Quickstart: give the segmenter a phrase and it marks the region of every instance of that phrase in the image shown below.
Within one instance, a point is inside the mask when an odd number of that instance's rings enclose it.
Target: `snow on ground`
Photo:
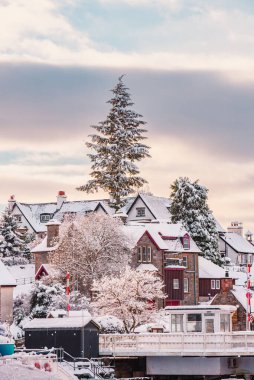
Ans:
[[[21,380],[61,380],[60,377],[55,374],[52,374],[48,372],[41,371],[35,368],[36,367],[22,365],[18,364],[7,364],[5,365],[0,365],[0,379],[3,380],[12,380],[16,379]]]

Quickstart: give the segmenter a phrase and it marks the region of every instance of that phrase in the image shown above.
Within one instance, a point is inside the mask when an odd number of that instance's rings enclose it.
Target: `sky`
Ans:
[[[124,81],[129,88],[134,104],[133,109],[142,115],[147,124],[147,143],[151,148],[151,158],[146,159],[139,164],[141,174],[148,182],[146,189],[157,195],[169,197],[171,183],[179,176],[186,176],[193,180],[197,179],[209,189],[209,206],[225,228],[234,220],[242,221],[245,227],[254,230],[254,154],[253,150],[254,140],[254,0],[6,0],[0,0],[0,204],[5,204],[11,194],[15,194],[17,200],[22,202],[50,202],[55,201],[58,190],[65,190],[69,200],[106,197],[102,192],[89,196],[75,189],[89,179],[90,165],[85,144],[93,130],[91,126],[105,119],[109,109],[110,90],[114,87],[120,75],[125,74]]]

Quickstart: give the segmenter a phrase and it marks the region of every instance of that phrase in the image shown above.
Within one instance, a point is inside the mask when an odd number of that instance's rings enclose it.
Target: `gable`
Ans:
[[[130,208],[129,209],[127,213],[128,215],[127,222],[132,221],[142,221],[146,220],[149,221],[155,219],[156,219],[154,214],[149,209],[145,203],[141,198],[142,197],[138,196],[137,197]],[[142,214],[144,208],[145,215],[143,217]]]

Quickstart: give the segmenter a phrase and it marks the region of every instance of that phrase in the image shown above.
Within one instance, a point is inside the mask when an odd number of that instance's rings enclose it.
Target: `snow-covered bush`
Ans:
[[[148,272],[137,271],[126,267],[120,274],[107,276],[94,282],[93,287],[95,298],[92,304],[96,313],[103,315],[108,314],[113,315],[123,321],[125,333],[133,332],[138,325],[145,323],[150,319],[151,313],[157,309],[157,304],[156,300],[165,298],[164,290],[164,284],[155,272]]]
[[[94,319],[96,323],[98,323],[100,326],[100,332],[103,333],[107,334],[118,333],[124,333],[124,325],[122,321],[118,318],[114,316],[110,315],[106,315],[102,316],[96,317]]]

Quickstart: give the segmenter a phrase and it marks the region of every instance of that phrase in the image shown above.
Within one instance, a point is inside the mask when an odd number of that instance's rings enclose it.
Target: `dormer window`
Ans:
[[[40,222],[43,223],[47,223],[51,218],[51,214],[41,214],[40,217]]]
[[[136,210],[137,214],[135,215],[138,217],[145,217],[145,207],[137,207]]]
[[[22,216],[20,215],[14,215],[15,218],[18,223],[20,223],[22,220]]]
[[[190,248],[190,239],[188,235],[185,235],[183,238],[183,249],[185,250],[189,250]]]

